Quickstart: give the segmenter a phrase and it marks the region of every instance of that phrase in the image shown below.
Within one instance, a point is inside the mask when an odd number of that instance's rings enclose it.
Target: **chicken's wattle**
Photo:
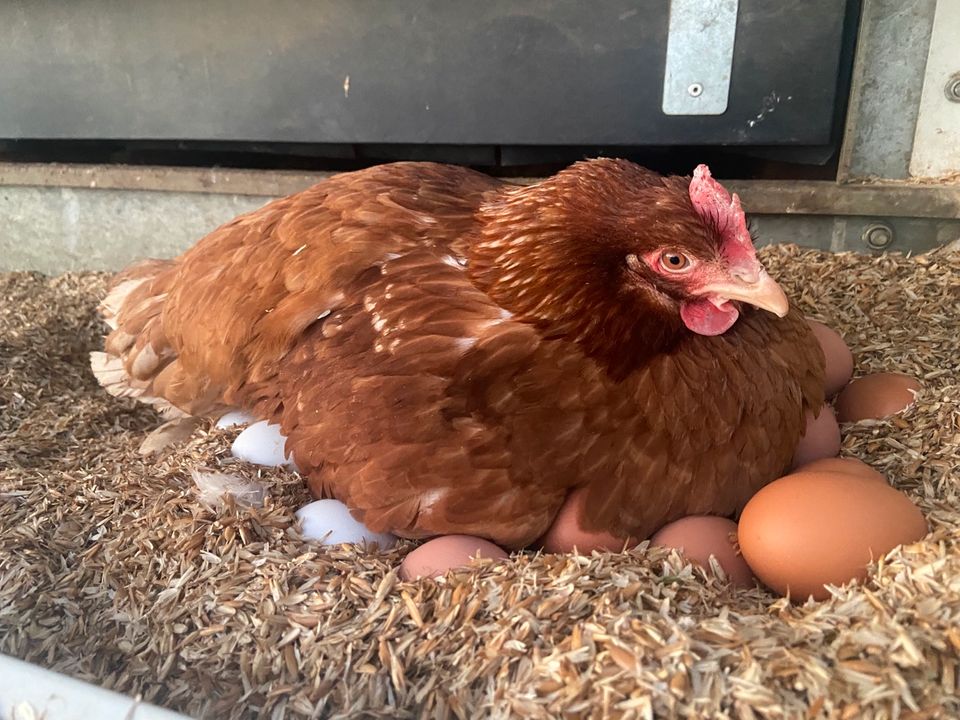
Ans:
[[[681,306],[680,313],[684,325],[691,331],[701,335],[710,336],[720,335],[732,327],[739,317],[739,312],[731,301],[716,302],[708,297],[700,300],[684,302]]]

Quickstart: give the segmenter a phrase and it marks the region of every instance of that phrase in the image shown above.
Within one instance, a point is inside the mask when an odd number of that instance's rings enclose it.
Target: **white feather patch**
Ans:
[[[138,278],[125,281],[119,284],[110,291],[100,304],[100,311],[108,325],[113,329],[117,329],[117,324],[114,319],[120,311],[128,296],[138,287],[151,278]]]
[[[126,384],[127,375],[121,359],[103,352],[95,351],[90,353],[90,363],[92,372],[100,384],[111,394],[117,395],[120,389],[118,386]]]
[[[230,496],[240,505],[258,507],[262,506],[267,493],[266,488],[262,483],[245,479],[235,475],[222,473],[191,470],[191,474],[195,484],[199,501],[208,508],[216,510],[223,506],[225,496]]]
[[[477,338],[471,337],[462,337],[455,340],[456,347],[462,352],[466,352],[476,345],[477,341]]]
[[[424,494],[420,499],[419,506],[421,511],[428,510],[434,506],[438,502],[447,494],[445,490],[433,490]]]

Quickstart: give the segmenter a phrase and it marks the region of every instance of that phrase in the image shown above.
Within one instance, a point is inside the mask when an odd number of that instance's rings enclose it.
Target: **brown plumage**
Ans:
[[[150,261],[119,274],[103,309],[113,329],[93,366],[111,393],[136,395],[173,413],[210,414],[235,406],[280,423],[297,464],[316,495],[338,497],[371,529],[418,537],[459,532],[487,537],[507,547],[523,547],[545,532],[570,488],[588,486],[586,525],[643,538],[673,519],[695,513],[731,514],[788,466],[803,428],[804,412],[823,403],[823,357],[803,318],[795,309],[782,318],[740,300],[785,313],[785,300],[757,263],[735,195],[731,200],[703,167],[691,178],[665,178],[622,160],[582,162],[534,186],[518,187],[465,169],[426,163],[398,163],[340,175],[225,224],[174,261]]]

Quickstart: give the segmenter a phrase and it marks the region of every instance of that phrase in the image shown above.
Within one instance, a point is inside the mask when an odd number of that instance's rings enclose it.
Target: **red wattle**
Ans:
[[[724,333],[735,323],[739,316],[739,312],[731,303],[727,303],[720,309],[709,300],[703,299],[695,301],[684,302],[681,306],[680,311],[681,318],[685,326],[692,331],[701,335],[714,336]]]

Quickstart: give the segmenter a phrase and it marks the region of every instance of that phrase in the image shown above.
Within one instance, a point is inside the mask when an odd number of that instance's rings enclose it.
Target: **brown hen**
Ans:
[[[119,274],[103,308],[113,331],[93,361],[96,374],[111,393],[137,396],[170,412],[207,415],[237,406],[281,425],[293,457],[315,495],[340,499],[370,528],[413,538],[460,532],[485,537],[510,548],[523,547],[545,532],[571,488],[587,487],[585,527],[645,538],[666,523],[689,514],[733,515],[761,487],[786,470],[804,427],[804,413],[823,404],[823,356],[810,330],[757,261],[738,203],[700,166],[692,178],[664,177],[625,161],[601,159],[579,163],[533,186],[516,186],[462,168],[426,163],[397,163],[340,175],[224,224],[174,261],[148,261]]]

